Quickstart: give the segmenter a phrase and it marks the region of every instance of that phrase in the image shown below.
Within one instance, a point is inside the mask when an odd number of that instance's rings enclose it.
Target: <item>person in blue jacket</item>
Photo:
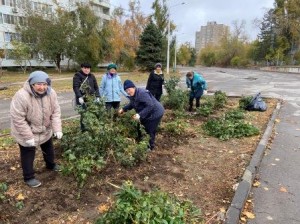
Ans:
[[[109,64],[107,68],[107,72],[102,78],[99,88],[100,96],[104,98],[107,110],[110,110],[111,108],[118,109],[120,105],[121,97],[120,98],[121,93],[126,97],[128,96],[124,90],[123,89],[122,82],[120,77],[117,73],[117,66],[114,64]]]
[[[130,100],[130,103],[119,110],[119,114],[122,114],[127,111],[133,109],[137,112],[133,117],[133,119],[139,121],[145,128],[145,130],[150,137],[149,144],[149,149],[153,151],[155,144],[155,139],[157,128],[162,118],[164,113],[164,109],[162,105],[148,90],[137,88],[131,80],[126,80],[124,83],[124,89],[129,96]]]
[[[196,108],[200,107],[200,99],[203,94],[207,92],[207,84],[205,80],[201,75],[197,73],[192,71],[193,72],[188,72],[186,75],[186,82],[187,86],[190,91],[189,102],[189,111],[192,111],[193,107],[193,102],[195,98],[196,100]]]

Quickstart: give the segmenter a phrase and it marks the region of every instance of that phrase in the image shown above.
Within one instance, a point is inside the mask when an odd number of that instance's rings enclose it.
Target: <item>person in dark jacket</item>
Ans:
[[[99,89],[96,78],[95,77],[91,72],[90,74],[91,66],[89,63],[82,63],[81,66],[81,71],[80,71],[76,73],[75,74],[73,78],[73,90],[75,94],[76,101],[76,105],[81,107],[86,110],[86,106],[87,96],[90,96],[88,95],[94,96],[96,101],[99,102],[100,100],[100,96]],[[81,116],[80,122],[82,131],[85,130],[84,126],[82,122],[82,118]]]
[[[157,128],[164,113],[164,109],[162,105],[148,90],[137,88],[131,80],[126,80],[124,83],[124,89],[129,96],[130,100],[130,103],[119,110],[119,114],[122,114],[127,111],[133,109],[137,112],[133,117],[133,119],[139,121],[144,126],[146,131],[150,136],[149,145],[149,149],[152,150],[154,149],[156,132]]]
[[[146,89],[150,91],[155,98],[159,101],[163,92],[163,88],[162,87],[164,83],[164,76],[162,70],[162,66],[160,63],[156,63],[154,68],[155,68],[150,74],[148,79]]]

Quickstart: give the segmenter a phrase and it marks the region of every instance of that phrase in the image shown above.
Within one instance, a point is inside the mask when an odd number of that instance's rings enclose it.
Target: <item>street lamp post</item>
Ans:
[[[171,8],[176,6],[185,4],[185,2],[182,2],[182,3],[174,5],[170,7],[169,8],[168,20],[167,35],[167,75],[169,74],[169,70],[170,58],[170,10]]]
[[[169,69],[170,53],[170,15],[167,17],[169,17],[168,20],[168,28],[167,32],[168,30],[167,39],[168,37],[167,42],[167,76],[169,73]]]

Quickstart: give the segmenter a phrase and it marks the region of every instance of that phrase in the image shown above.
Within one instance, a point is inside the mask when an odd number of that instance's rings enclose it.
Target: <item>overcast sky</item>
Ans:
[[[262,19],[264,14],[267,9],[273,8],[274,0],[167,0],[170,11],[171,20],[177,25],[177,40],[181,43],[190,42],[193,47],[195,44],[195,33],[200,30],[202,26],[206,25],[208,21],[215,21],[219,24],[224,24],[232,27],[233,21],[241,21],[245,20],[246,24],[246,33],[251,40],[254,40],[259,31],[253,24],[254,19]],[[149,14],[153,12],[151,8],[153,0],[140,0],[141,9],[145,14]],[[112,8],[120,5],[126,9],[128,9],[128,2],[131,0],[110,0]],[[181,5],[182,1],[186,4]]]

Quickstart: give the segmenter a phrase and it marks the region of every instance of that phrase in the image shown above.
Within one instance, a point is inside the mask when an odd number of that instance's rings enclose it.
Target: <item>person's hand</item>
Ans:
[[[189,87],[186,89],[189,91],[191,91],[191,88]]]
[[[120,110],[119,108],[118,114],[120,115],[124,114],[124,110],[121,108]]]
[[[26,145],[27,143],[30,147],[35,146],[35,140],[33,139],[28,140],[24,141],[26,142]]]
[[[95,102],[98,103],[100,102],[100,98],[98,97],[96,97]]]
[[[206,91],[208,90],[204,90],[203,93],[203,95],[207,95],[208,92]]]
[[[84,103],[84,101],[83,97],[80,97],[78,100],[81,105],[85,104]]]
[[[54,135],[54,137],[58,138],[56,139],[61,139],[63,135],[63,133],[61,132],[55,132]]]
[[[138,114],[133,115],[132,117],[134,120],[139,121],[140,117],[140,115]]]

